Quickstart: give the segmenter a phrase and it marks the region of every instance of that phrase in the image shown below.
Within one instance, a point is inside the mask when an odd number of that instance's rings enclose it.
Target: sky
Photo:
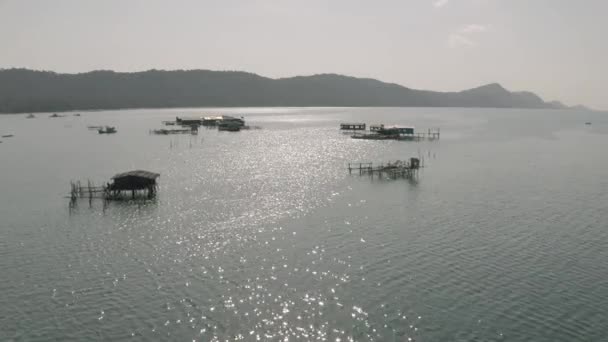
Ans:
[[[530,90],[547,100],[560,100],[569,105],[583,104],[600,109],[608,109],[605,81],[608,76],[608,0],[234,0],[0,0],[0,68],[18,67],[73,73],[95,70],[138,71],[153,69],[199,69],[247,71],[273,78],[328,73],[374,78],[412,88],[442,91],[456,91],[496,82],[511,90]]]

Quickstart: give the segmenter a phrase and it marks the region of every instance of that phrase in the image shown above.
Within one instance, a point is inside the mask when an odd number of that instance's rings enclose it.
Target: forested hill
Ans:
[[[289,106],[380,106],[467,107],[532,108],[566,108],[560,102],[546,102],[532,92],[510,92],[498,84],[491,84],[459,92],[438,92],[417,90],[372,79],[357,78],[333,74],[326,74],[276,79],[267,78],[255,74],[243,72],[199,70],[179,71],[168,71],[152,70],[143,72],[123,73],[108,71],[96,71],[78,74],[68,74],[22,69],[1,69],[0,74],[0,113],[39,112],[77,110],[178,107]]]

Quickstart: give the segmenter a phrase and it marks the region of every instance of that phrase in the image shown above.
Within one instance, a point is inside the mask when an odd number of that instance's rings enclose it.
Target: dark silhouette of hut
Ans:
[[[117,174],[112,177],[112,183],[108,184],[107,188],[108,194],[112,197],[119,197],[123,191],[132,191],[132,197],[135,198],[136,193],[140,192],[147,195],[149,197],[153,197],[155,194],[157,185],[156,180],[161,174],[140,170],[131,171]]]

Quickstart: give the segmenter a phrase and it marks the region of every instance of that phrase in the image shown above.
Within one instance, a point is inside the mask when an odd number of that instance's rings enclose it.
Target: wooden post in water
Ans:
[[[89,195],[89,203],[90,207],[92,206],[93,190],[93,185],[91,181],[89,180],[87,180],[88,189]]]
[[[72,182],[71,183],[71,199],[74,203],[76,201],[77,197],[77,190],[76,183]]]

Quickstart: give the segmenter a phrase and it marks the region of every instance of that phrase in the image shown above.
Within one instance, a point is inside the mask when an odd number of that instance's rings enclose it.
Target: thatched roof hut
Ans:
[[[132,190],[153,190],[156,185],[156,180],[161,174],[142,170],[135,170],[131,171],[117,174],[111,178],[113,182],[109,185],[109,190],[113,191]]]

